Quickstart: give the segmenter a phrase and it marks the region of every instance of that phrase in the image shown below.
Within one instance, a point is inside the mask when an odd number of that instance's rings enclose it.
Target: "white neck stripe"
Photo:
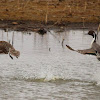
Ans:
[[[95,36],[91,42],[91,48],[93,43],[95,40]]]

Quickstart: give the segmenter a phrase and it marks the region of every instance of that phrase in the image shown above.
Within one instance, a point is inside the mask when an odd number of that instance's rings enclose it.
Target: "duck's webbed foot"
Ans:
[[[13,58],[9,53],[10,58],[13,59]]]

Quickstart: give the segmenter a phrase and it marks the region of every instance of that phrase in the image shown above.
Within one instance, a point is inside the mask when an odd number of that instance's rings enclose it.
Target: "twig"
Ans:
[[[18,10],[19,8],[19,0],[18,1]]]
[[[100,23],[97,29],[97,37],[100,30]]]
[[[28,0],[23,8],[25,8],[29,2],[31,0]]]
[[[45,20],[45,24],[47,24],[48,20],[48,0],[47,3],[46,14]]]

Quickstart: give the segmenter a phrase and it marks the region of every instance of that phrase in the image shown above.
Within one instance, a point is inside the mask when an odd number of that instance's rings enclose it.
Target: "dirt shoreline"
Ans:
[[[92,23],[90,22],[96,23],[100,22],[100,1],[98,0],[47,0],[49,1],[45,0],[0,0],[0,20],[23,20],[28,22],[28,20],[32,21],[33,22],[45,23],[60,24],[64,22],[67,23],[79,23],[83,22],[88,23]]]
[[[2,29],[6,31],[12,30],[15,31],[34,31],[32,32],[37,31],[42,28],[46,29],[47,31],[51,29],[58,28],[64,29],[65,26],[67,29],[84,29],[97,30],[99,23],[84,23],[84,26],[83,23],[77,22],[79,23],[75,23],[63,22],[59,24],[55,24],[52,22],[51,22],[47,24],[46,24],[42,22],[43,23],[38,22],[22,20],[2,20],[4,21],[0,21],[0,29]]]
[[[5,30],[6,31],[10,30],[19,31],[37,31],[42,28],[43,30],[43,28],[47,30],[54,28],[61,28],[61,29],[65,27],[68,29],[91,29],[96,30],[100,21],[100,0],[47,0],[49,1],[45,0],[0,0],[0,28]]]

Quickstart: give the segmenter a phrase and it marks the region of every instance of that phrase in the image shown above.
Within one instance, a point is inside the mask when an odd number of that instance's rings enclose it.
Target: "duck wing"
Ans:
[[[68,45],[66,45],[67,48],[73,51],[75,51],[82,54],[95,55],[96,57],[96,53],[94,49],[92,48],[80,50],[75,50],[71,47]]]

